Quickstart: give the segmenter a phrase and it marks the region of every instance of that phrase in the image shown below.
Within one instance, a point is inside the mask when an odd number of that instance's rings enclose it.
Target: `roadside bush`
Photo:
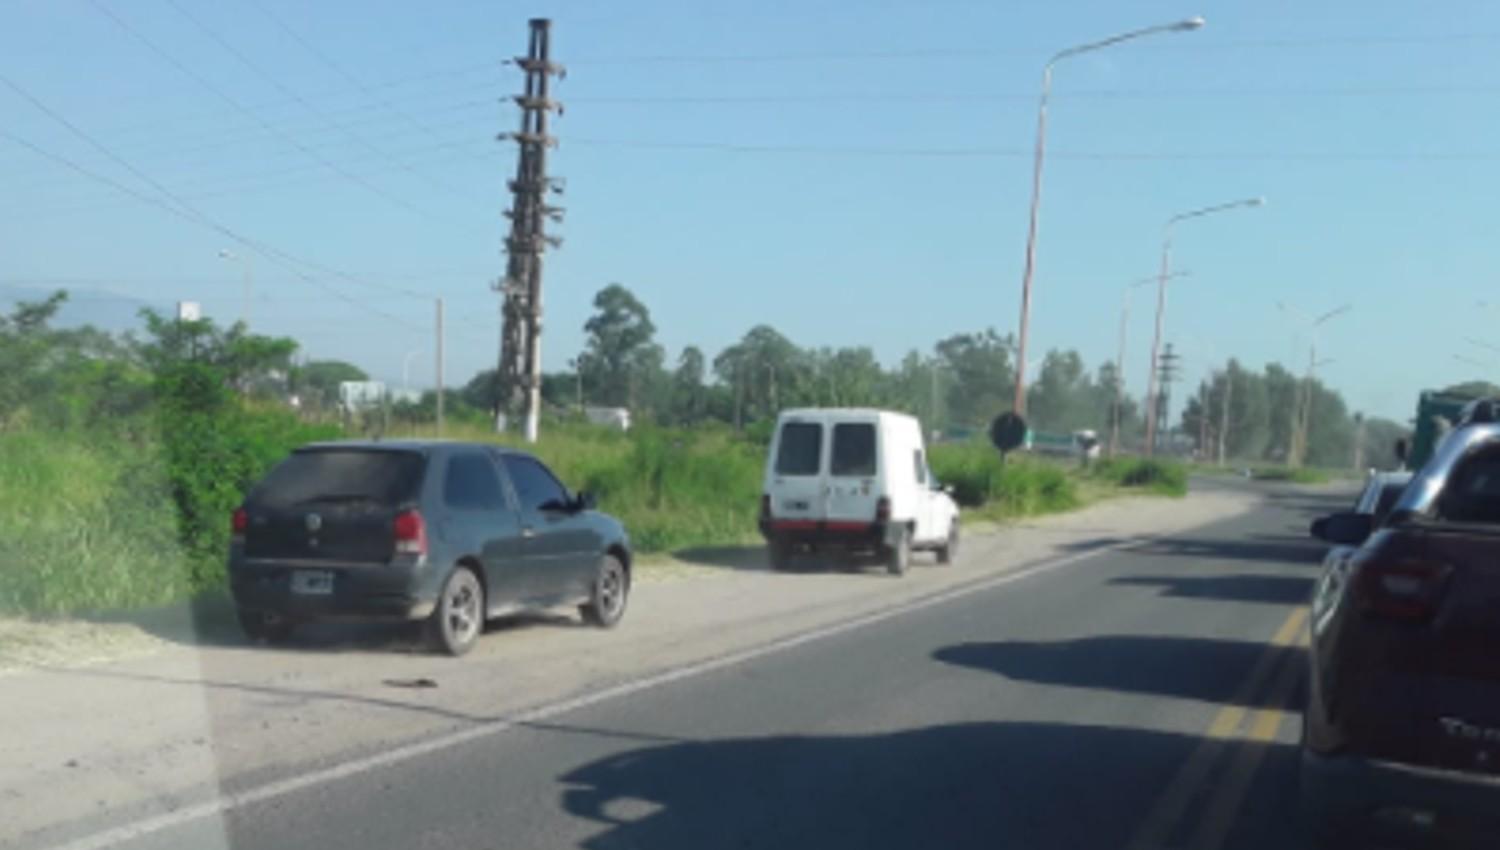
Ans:
[[[933,445],[929,457],[929,464],[938,480],[953,487],[955,499],[966,508],[983,508],[984,515],[994,518],[1018,517],[1067,510],[1078,505],[1080,501],[1074,481],[1061,465],[1033,458],[1013,457],[1005,463],[993,448],[982,442]]]
[[[1178,496],[1185,495],[1187,488],[1187,469],[1182,463],[1146,458],[1115,458],[1095,462],[1089,470],[1092,476],[1125,488],[1137,488],[1164,495]]]
[[[158,379],[158,421],[165,455],[166,475],[177,511],[179,537],[189,565],[189,581],[194,592],[222,585],[229,533],[229,517],[252,485],[291,450],[306,443],[340,436],[337,426],[303,424],[292,412],[273,407],[257,407],[240,402],[225,385],[216,369],[187,362],[164,372]]]

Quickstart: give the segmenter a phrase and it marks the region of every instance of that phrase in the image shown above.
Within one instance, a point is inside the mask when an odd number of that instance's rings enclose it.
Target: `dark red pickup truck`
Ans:
[[[1442,441],[1431,460],[1417,473],[1379,529],[1370,514],[1340,513],[1313,522],[1313,535],[1351,549],[1326,563],[1312,602],[1308,697],[1304,718],[1302,776],[1304,804],[1315,831],[1328,847],[1360,847],[1369,842],[1495,847],[1500,840],[1500,424],[1464,425]]]

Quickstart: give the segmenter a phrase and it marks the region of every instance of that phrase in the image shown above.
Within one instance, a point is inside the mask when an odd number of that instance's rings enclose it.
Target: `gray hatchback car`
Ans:
[[[473,648],[486,620],[522,609],[577,605],[585,621],[610,628],[623,616],[632,580],[629,538],[618,520],[596,511],[588,494],[572,494],[542,462],[529,454],[491,445],[436,441],[345,441],[309,445],[295,451],[255,486],[234,515],[228,565],[231,589],[244,630],[253,640],[284,640],[298,624],[326,620],[425,621],[428,639],[436,649],[458,656]]]

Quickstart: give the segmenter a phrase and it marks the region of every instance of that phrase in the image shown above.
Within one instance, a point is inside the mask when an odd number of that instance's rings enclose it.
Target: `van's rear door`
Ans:
[[[877,420],[871,418],[846,421],[834,421],[831,428],[827,486],[825,492],[826,516],[829,528],[867,526],[875,520],[877,504],[880,494],[875,485],[880,472],[879,429]]]
[[[824,487],[823,474],[826,436],[823,423],[817,420],[788,417],[782,419],[777,433],[767,490],[771,519],[782,522],[814,524],[824,519],[823,491]]]

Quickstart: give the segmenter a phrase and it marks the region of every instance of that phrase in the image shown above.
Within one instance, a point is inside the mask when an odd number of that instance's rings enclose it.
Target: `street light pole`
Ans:
[[[1034,270],[1046,139],[1047,111],[1054,65],[1063,59],[1114,45],[1122,42],[1160,33],[1192,31],[1203,27],[1206,23],[1203,17],[1193,17],[1175,23],[1155,26],[1120,34],[1101,40],[1068,48],[1054,54],[1044,66],[1038,110],[1037,134],[1034,153],[1032,188],[1022,286],[1022,293],[1018,340],[1018,364],[1014,406],[1015,413],[1024,415],[1026,397],[1025,384],[1026,358],[1032,285]]]
[[[1312,381],[1316,367],[1332,362],[1331,358],[1319,362],[1316,357],[1317,329],[1323,324],[1351,310],[1353,304],[1345,304],[1308,321],[1309,345],[1309,359],[1304,381],[1293,407],[1287,454],[1287,465],[1295,467],[1301,464],[1305,451],[1310,421],[1310,411],[1312,399]],[[1305,315],[1283,303],[1278,302],[1278,307],[1285,313],[1301,317]]]
[[[253,283],[253,267],[251,257],[243,256],[222,248],[217,255],[222,259],[231,260],[241,263],[242,269],[242,299],[241,321],[248,331],[250,320]]]
[[[1164,227],[1160,273],[1158,279],[1157,308],[1148,379],[1146,437],[1144,451],[1149,456],[1154,454],[1157,427],[1158,363],[1164,319],[1166,292],[1166,284],[1170,277],[1169,269],[1173,227],[1181,221],[1243,207],[1256,207],[1264,204],[1264,198],[1255,197],[1211,206],[1176,215],[1168,219]]]

